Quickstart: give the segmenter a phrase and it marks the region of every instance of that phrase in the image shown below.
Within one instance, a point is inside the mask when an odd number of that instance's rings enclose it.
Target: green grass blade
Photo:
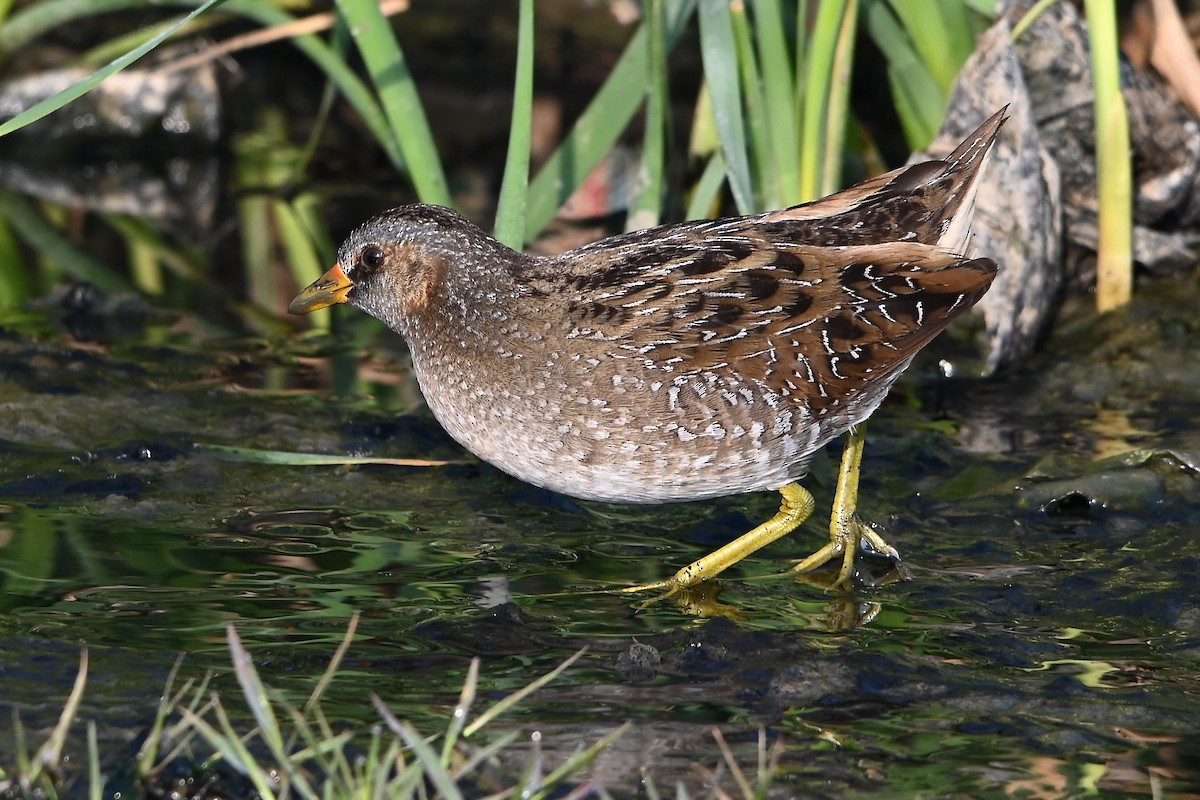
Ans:
[[[14,753],[17,764],[16,773],[21,776],[31,775],[32,769],[30,755],[27,748],[27,738],[24,727],[21,722],[17,708],[15,706],[11,708],[12,722],[11,728],[14,745]]]
[[[738,210],[743,214],[751,213],[755,208],[752,177],[750,171],[737,60],[737,48],[732,15],[727,0],[701,0],[699,9],[700,45],[706,83],[712,98],[714,116],[726,165],[729,184]]]
[[[305,712],[315,709],[320,699],[334,678],[354,638],[359,622],[361,612],[355,611],[351,616],[344,635],[328,665],[306,703],[304,707]]]
[[[469,463],[464,461],[383,458],[352,456],[339,456],[292,452],[206,444],[198,444],[193,447],[197,452],[210,455],[222,460],[243,463],[256,463],[283,466],[327,466],[360,465],[425,466],[429,467],[465,463]]]
[[[799,187],[799,137],[796,87],[794,81],[795,68],[791,61],[786,40],[784,15],[780,0],[755,0],[753,6],[756,36],[761,64],[764,99],[769,131],[771,168],[777,179],[778,205],[789,206],[800,202]]]
[[[633,723],[627,721],[585,749],[575,752],[559,767],[544,778],[540,791],[533,796],[533,800],[543,800],[544,798],[556,796],[551,790],[555,789],[560,782],[577,774],[585,769],[631,728]],[[744,795],[748,798],[753,795]],[[589,796],[586,792],[583,796]]]
[[[438,152],[412,76],[389,22],[380,9],[376,0],[337,0],[337,6],[349,28],[378,93],[392,132],[404,156],[414,186],[422,201],[449,206],[452,202]]]
[[[0,217],[0,310],[15,308],[36,294],[36,283],[34,271],[26,268],[23,257],[12,231],[6,220]],[[0,196],[0,204],[4,198]]]
[[[808,0],[798,0],[796,10],[794,48],[794,72],[795,100],[797,111],[797,153],[802,145],[801,134],[802,115],[805,102],[811,46],[808,24],[810,17]],[[799,169],[804,170],[801,163]]]
[[[238,737],[222,706],[217,703],[213,709],[221,726],[220,731],[190,709],[180,709],[180,714],[190,729],[196,731],[230,767],[248,778],[254,785],[260,796],[266,800],[275,800],[276,795],[272,788],[271,779],[257,764],[256,760]]]
[[[129,290],[131,286],[128,281],[106,266],[72,244],[56,229],[52,226],[21,197],[6,191],[0,191],[0,213],[16,235],[48,260],[58,265],[72,278],[90,282],[100,288],[108,290]],[[19,261],[13,267],[19,266]]]
[[[568,658],[556,668],[509,695],[492,706],[463,730],[463,736],[468,737],[482,728],[495,718],[512,708],[535,691],[550,682],[574,663],[588,650],[586,646]]]
[[[1011,36],[1014,41],[1018,39],[1031,24],[1044,12],[1051,6],[1055,4],[1059,0],[1038,0],[1017,22],[1013,27]]]
[[[298,211],[295,203],[282,200],[273,200],[270,204],[271,215],[277,232],[286,254],[285,260],[295,275],[315,276],[324,272],[326,259],[318,252],[310,235],[311,229]],[[283,303],[277,304],[273,302],[267,308],[273,309],[282,307]]]
[[[317,36],[308,34],[293,38],[293,44],[310,58],[329,78],[356,111],[398,170],[406,168],[404,158],[381,108],[369,90],[348,64]],[[76,23],[85,17],[127,8],[144,9],[146,0],[43,0],[24,9],[0,28],[0,53],[12,51],[49,30]],[[238,14],[259,23],[264,27],[285,25],[295,22],[295,17],[272,4],[256,0],[226,0],[221,11]],[[131,53],[153,49],[159,41],[183,28],[186,22],[180,22],[167,28],[153,27],[160,32]],[[162,5],[195,6],[199,0],[163,0]],[[191,18],[221,0],[213,0],[187,16]],[[58,103],[60,107],[73,97]],[[128,54],[121,59],[130,59]]]
[[[517,51],[517,60],[508,148],[503,179],[499,196],[494,234],[497,239],[510,247],[519,248],[524,244],[523,240],[528,193],[531,144],[534,42],[534,0],[520,0]]]
[[[725,166],[721,154],[718,150],[710,158],[703,173],[693,189],[692,195],[686,213],[686,219],[699,219],[711,216],[716,205],[718,196],[725,179]]]
[[[88,800],[102,800],[103,794],[103,783],[100,765],[96,724],[94,720],[89,720],[87,727],[87,749],[88,757],[87,761],[89,778],[88,783]]]
[[[846,27],[853,27],[857,8],[857,0],[828,0],[819,4],[812,37],[807,49],[808,57],[805,72],[805,90],[801,134],[801,198],[807,201],[822,196],[826,173],[824,165],[833,148],[840,147],[840,142],[832,144],[828,141],[831,121],[837,114],[831,107],[835,101],[834,88],[837,66],[845,50],[843,43]]]
[[[466,758],[454,768],[453,774],[457,777],[470,775],[479,765],[488,763],[505,750],[522,735],[517,731],[509,731],[498,736],[483,747],[467,749],[465,753]]]
[[[177,703],[177,699],[172,697],[172,690],[183,661],[182,653],[176,659],[168,675],[166,683],[157,703],[155,717],[134,759],[136,769],[135,774],[141,779],[147,779],[152,773],[159,750],[164,741],[162,735],[170,712]]]
[[[318,796],[300,770],[290,768],[294,764],[288,755],[282,732],[266,689],[259,676],[247,651],[242,644],[234,626],[230,624],[226,628],[228,644],[236,676],[245,700],[258,724],[259,735],[269,748],[279,771],[278,778],[286,796],[288,786],[292,784],[301,796],[313,800]],[[262,771],[256,762],[251,769]],[[263,781],[255,780],[256,785]]]
[[[143,44],[56,94],[39,102],[0,125],[0,137],[26,126],[61,108],[97,86],[107,78],[141,58],[160,44],[176,31],[223,0],[208,0],[175,23],[166,27],[156,36],[148,40]]]
[[[478,681],[480,662],[479,658],[473,658],[471,662],[449,725],[445,735],[441,757],[441,764],[449,765],[452,752],[465,725],[471,708],[477,695]]]
[[[885,0],[864,0],[864,14],[868,31],[888,62],[888,74],[894,102],[908,146],[913,149],[921,149],[931,142],[944,115],[948,95],[941,90]]]
[[[538,173],[530,187],[525,233],[525,241],[533,239],[552,218],[559,207],[612,146],[637,109],[643,96],[648,54],[645,38],[648,32],[644,23],[631,39],[621,57],[563,142]],[[675,43],[695,8],[696,0],[665,0],[665,39],[668,49]]]
[[[758,57],[744,6],[740,4],[730,4],[730,13],[736,45],[749,147],[748,156],[752,168],[754,206],[756,210],[778,207],[778,177],[771,154],[770,137],[766,102],[758,65]]]
[[[851,0],[846,5],[845,13],[838,31],[831,70],[831,79],[826,110],[823,157],[821,175],[818,191],[822,197],[841,188],[841,179],[845,138],[849,111],[849,101],[854,49],[857,30],[858,0]]]
[[[0,30],[0,55],[5,55],[12,52],[45,33],[76,22],[81,18],[124,9],[145,7],[145,0],[43,0],[39,2],[30,3],[6,20]]]
[[[48,767],[58,770],[62,757],[62,753],[69,730],[81,702],[86,685],[89,661],[88,651],[85,647],[81,652],[79,668],[71,691],[51,735],[38,751],[33,761],[34,777]]]
[[[234,626],[230,624],[226,629],[228,643],[232,661],[238,681],[248,705],[257,722],[263,739],[277,755],[283,750],[283,737],[265,688],[254,668],[252,660],[242,644]]]
[[[421,765],[425,776],[437,789],[440,797],[444,800],[464,800],[452,776],[442,764],[438,756],[424,739],[408,725],[402,722],[394,729],[412,752],[416,761]]]
[[[819,196],[821,161],[825,149],[823,139],[828,100],[830,76],[837,22],[840,18],[844,4],[841,0],[830,0],[819,4],[813,30],[806,47],[807,56],[803,73],[804,94],[801,119],[800,169],[801,201],[809,201]],[[831,32],[831,21],[835,26]]]
[[[147,219],[111,214],[102,214],[101,218],[128,242],[143,247],[160,262],[176,274],[190,280],[199,281],[205,278],[203,269],[197,265],[195,257],[172,243],[151,223]]]
[[[973,33],[962,0],[926,0],[916,3],[911,0],[890,0],[890,6],[914,44],[915,49],[933,77],[941,92],[947,95],[961,66],[973,49]]]
[[[1097,188],[1099,198],[1096,291],[1097,310],[1102,313],[1127,305],[1131,301],[1133,278],[1132,222],[1133,216],[1132,161],[1130,150],[1128,114],[1120,84],[1120,57],[1116,13],[1111,3],[1103,0],[1085,0],[1094,85]]]
[[[661,222],[664,188],[665,154],[667,135],[667,113],[668,103],[666,46],[663,29],[663,0],[648,0],[645,5],[645,17],[647,26],[648,66],[647,97],[641,171],[637,196],[632,200],[625,230],[637,230],[655,226]]]
[[[383,110],[367,86],[341,56],[316,35],[303,35],[292,38],[293,45],[307,56],[321,69],[360,116],[376,141],[385,151],[398,170],[406,170],[405,157],[393,134]],[[283,25],[294,21],[294,17],[286,12],[260,0],[230,0],[222,9],[237,13],[253,20],[264,26]]]

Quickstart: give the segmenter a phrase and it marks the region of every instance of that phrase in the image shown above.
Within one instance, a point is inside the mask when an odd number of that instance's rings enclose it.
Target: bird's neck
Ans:
[[[464,270],[451,268],[431,291],[435,294],[427,305],[429,312],[406,320],[397,328],[407,340],[414,362],[418,367],[457,362],[484,370],[486,365],[511,358],[523,359],[538,335],[540,325],[528,318],[525,286],[521,278],[521,270],[531,267],[532,258],[519,253],[516,258],[487,260],[495,266],[486,270]]]

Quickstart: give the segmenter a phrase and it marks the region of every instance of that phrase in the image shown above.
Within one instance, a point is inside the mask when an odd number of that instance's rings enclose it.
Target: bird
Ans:
[[[842,558],[831,588],[852,588],[860,539],[899,564],[899,553],[857,515],[857,489],[863,449],[863,425],[919,350],[982,297],[999,271],[995,260],[967,255],[973,211],[982,173],[1005,118],[1007,106],[996,112],[945,158],[905,166],[812,202],[764,213],[687,221],[619,234],[554,255],[530,255],[508,248],[449,208],[413,203],[382,212],[353,231],[339,249],[336,264],[294,298],[288,311],[301,315],[342,302],[375,317],[404,337],[423,396],[436,419],[467,451],[522,481],[579,499],[614,503],[669,504],[761,491],[780,491],[781,509],[773,518],[661,581],[621,589],[675,593],[698,585],[801,525],[815,510],[814,496],[800,484],[815,451],[847,433],[827,544],[791,568],[801,574]]]

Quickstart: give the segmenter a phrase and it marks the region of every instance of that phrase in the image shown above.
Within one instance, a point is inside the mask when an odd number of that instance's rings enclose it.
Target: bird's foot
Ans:
[[[850,591],[863,582],[857,564],[860,550],[868,554],[888,559],[898,566],[901,562],[899,552],[884,539],[874,528],[863,521],[854,512],[833,520],[831,526],[829,543],[791,568],[793,574],[805,574],[806,578],[830,591]],[[840,558],[842,563],[831,581],[817,580],[811,573],[830,562]]]

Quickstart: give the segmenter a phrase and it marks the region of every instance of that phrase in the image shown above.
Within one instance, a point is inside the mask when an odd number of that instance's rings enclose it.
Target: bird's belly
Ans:
[[[622,503],[678,502],[777,488],[802,476],[813,451],[866,417],[873,408],[842,408],[818,418],[806,405],[736,376],[699,373],[691,376],[664,376],[663,380],[613,375],[552,383],[535,379],[524,385],[460,379],[455,391],[429,391],[430,375],[417,374],[433,414],[454,438],[483,460],[527,482],[577,498]]]

